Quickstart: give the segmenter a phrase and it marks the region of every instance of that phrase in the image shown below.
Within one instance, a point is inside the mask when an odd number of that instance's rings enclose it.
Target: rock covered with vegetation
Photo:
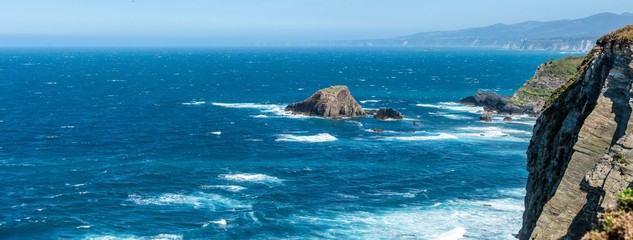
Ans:
[[[494,92],[486,92],[478,91],[474,96],[470,96],[460,100],[460,103],[473,106],[481,106],[487,111],[509,115],[519,115],[524,114],[532,116],[538,116],[555,90],[565,83],[568,79],[573,77],[584,57],[577,57],[573,56],[566,58],[550,61],[539,66],[533,77],[529,80],[511,96],[501,96]]]
[[[531,111],[537,113],[541,111],[547,100],[552,96],[553,92],[569,79],[575,75],[583,59],[583,57],[572,56],[552,61],[542,64],[538,67],[533,77],[526,82],[522,87],[517,90],[509,100],[513,104],[519,106],[526,106],[531,105]]]
[[[633,166],[629,159],[633,159],[633,126],[631,96],[633,84],[633,28],[631,25],[598,39],[596,46],[583,60],[576,74],[552,93],[552,97],[545,102],[546,108],[537,120],[527,154],[528,159],[527,168],[529,174],[526,187],[525,210],[523,217],[523,224],[518,236],[521,239],[579,239],[588,231],[599,225],[598,215],[606,209],[614,209],[618,206],[617,194],[633,184]]]
[[[362,117],[367,115],[359,103],[354,98],[351,94],[347,86],[339,85],[321,89],[305,100],[300,102],[290,104],[284,109],[298,115],[315,116],[330,118],[353,117]]]

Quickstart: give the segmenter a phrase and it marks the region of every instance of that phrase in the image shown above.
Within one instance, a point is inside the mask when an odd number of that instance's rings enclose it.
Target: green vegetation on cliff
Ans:
[[[583,240],[597,240],[620,239],[633,239],[633,211],[633,189],[628,188],[622,192],[617,194],[618,202],[618,210],[606,212],[601,218],[601,225],[600,229],[587,233],[583,238]]]
[[[599,42],[614,41],[620,41],[633,42],[633,25],[628,25],[624,27],[608,34],[602,37],[597,41]]]
[[[543,103],[549,99],[555,91],[558,88],[569,79],[575,75],[584,57],[573,56],[548,62],[540,65],[534,76],[515,92],[510,101],[514,104],[520,105],[538,102],[542,102]]]

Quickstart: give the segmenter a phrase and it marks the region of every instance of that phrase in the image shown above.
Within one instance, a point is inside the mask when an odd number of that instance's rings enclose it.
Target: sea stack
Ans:
[[[328,118],[357,117],[363,117],[367,115],[361,106],[351,94],[347,86],[339,85],[321,89],[319,90],[307,99],[303,101],[290,104],[284,109],[297,115],[316,116]]]
[[[543,102],[546,108],[537,120],[527,153],[527,169],[529,174],[526,187],[525,208],[522,227],[518,235],[519,239],[579,239],[588,231],[599,226],[599,214],[617,207],[617,193],[633,186],[633,166],[628,159],[633,159],[633,120],[631,116],[632,111],[633,65],[633,25],[629,25],[599,39],[596,45],[584,59],[575,76],[562,84],[553,94],[550,100]]]

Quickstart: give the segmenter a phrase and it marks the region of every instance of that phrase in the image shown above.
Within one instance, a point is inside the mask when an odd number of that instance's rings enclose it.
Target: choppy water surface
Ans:
[[[357,48],[353,49],[283,48],[235,49],[0,49],[0,208],[0,239],[68,238],[73,239],[246,239],[458,239],[509,239],[520,227],[526,174],[525,155],[534,119],[521,117],[508,124],[497,117],[491,124],[477,121],[480,109],[454,103],[481,88],[510,94],[532,75],[538,63],[563,55],[546,52],[528,52]],[[347,85],[365,108],[393,107],[403,112],[405,121],[379,121],[369,118],[333,120],[288,115],[283,110],[286,104],[305,99],[317,89],[337,84]],[[373,127],[384,129],[384,134],[368,130]]]

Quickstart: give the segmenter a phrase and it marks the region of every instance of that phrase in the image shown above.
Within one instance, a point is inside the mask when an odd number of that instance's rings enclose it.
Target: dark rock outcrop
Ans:
[[[491,122],[492,120],[492,116],[494,115],[490,112],[484,112],[484,113],[480,115],[479,120],[487,122]]]
[[[513,121],[512,117],[504,117],[503,120],[505,122],[512,122]]]
[[[494,112],[499,114],[518,115],[525,114],[533,116],[537,114],[533,109],[532,105],[528,104],[522,105],[515,105],[510,102],[510,97],[506,96],[501,96],[494,92],[486,92],[478,91],[474,96],[470,96],[462,99],[459,103],[471,106],[478,106],[483,107],[486,112]]]
[[[361,106],[352,96],[347,86],[338,85],[319,90],[304,101],[290,104],[284,109],[298,115],[316,116],[328,118],[355,117],[361,117],[367,115]]]
[[[380,108],[380,109],[374,112],[370,113],[375,118],[381,120],[387,120],[391,119],[395,120],[399,120],[403,119],[403,118],[402,114],[398,111],[394,109],[390,108]]]
[[[579,239],[589,230],[596,227],[598,220],[598,214],[607,209],[616,208],[616,193],[633,186],[633,167],[627,159],[633,159],[633,123],[632,114],[633,62],[633,24],[607,35],[599,39],[596,46],[585,58],[576,76],[565,83],[553,93],[552,98],[545,103],[547,107],[537,121],[527,154],[528,159],[527,168],[529,175],[526,187],[525,208],[522,227],[519,233],[519,239]]]

